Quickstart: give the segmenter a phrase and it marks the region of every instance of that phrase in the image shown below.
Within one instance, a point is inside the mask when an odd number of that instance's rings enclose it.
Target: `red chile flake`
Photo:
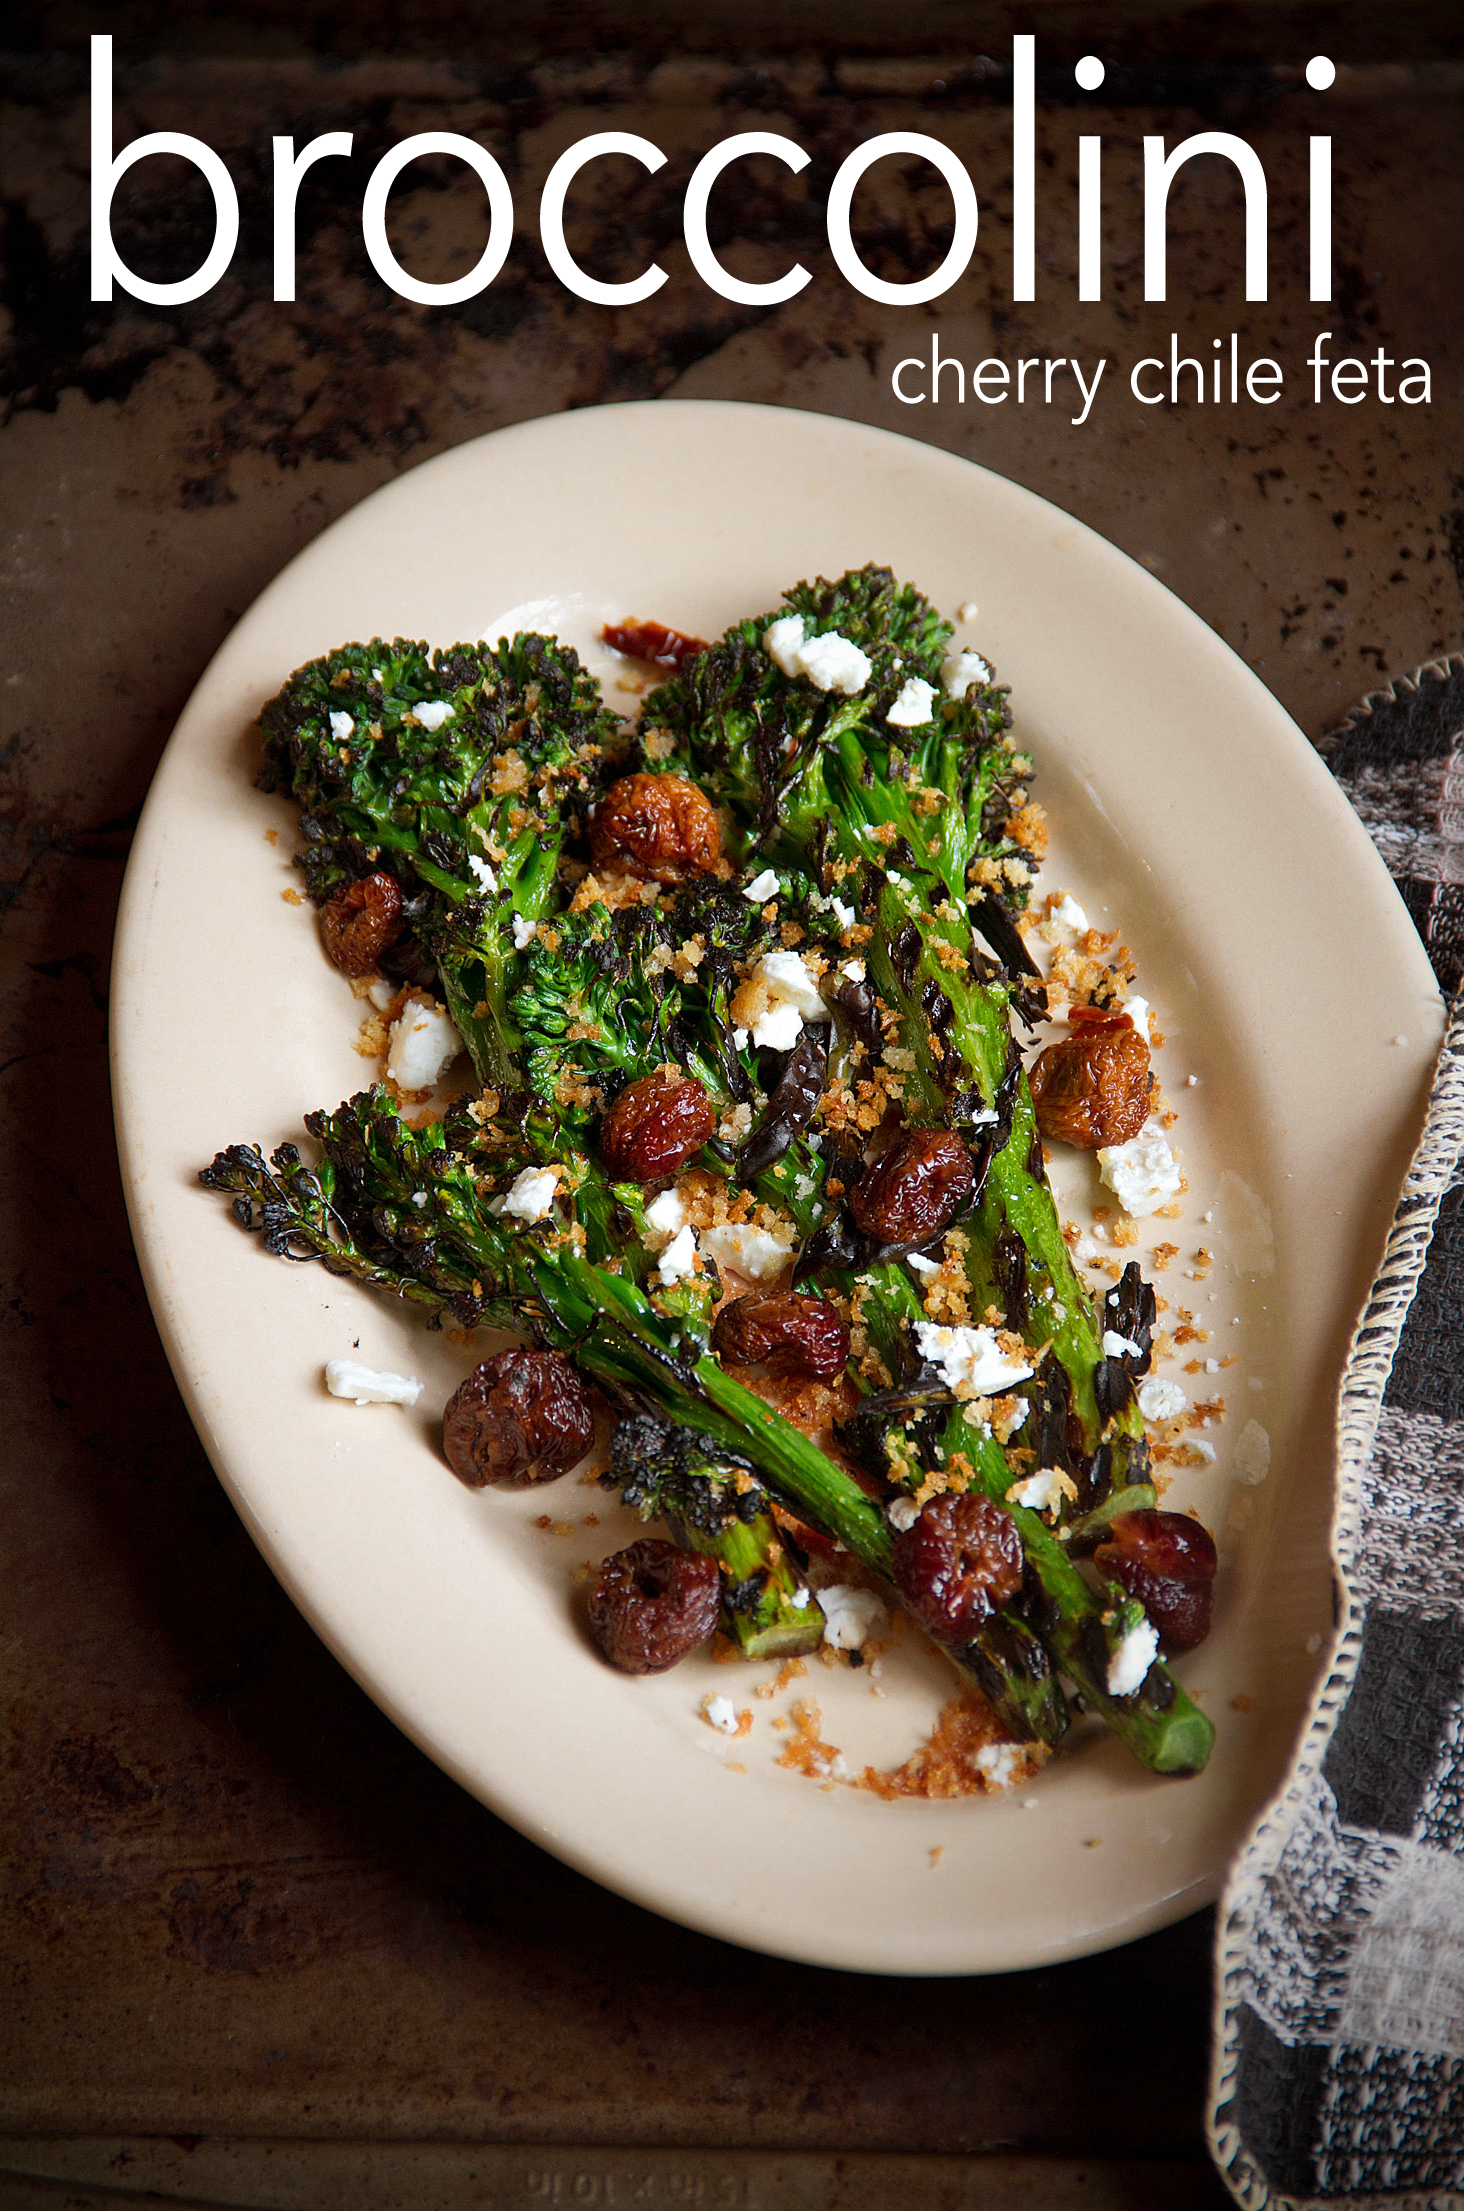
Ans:
[[[709,649],[705,641],[679,632],[656,622],[630,619],[620,624],[605,624],[602,629],[602,641],[615,650],[642,661],[678,673],[684,663]]]

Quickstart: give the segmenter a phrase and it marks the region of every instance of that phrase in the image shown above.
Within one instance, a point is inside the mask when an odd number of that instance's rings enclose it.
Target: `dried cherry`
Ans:
[[[668,1670],[708,1638],[716,1627],[721,1601],[721,1575],[714,1561],[699,1553],[682,1551],[668,1541],[647,1537],[608,1557],[602,1564],[589,1600],[590,1627],[604,1655],[619,1669],[638,1675]]]
[[[947,1493],[929,1501],[911,1527],[895,1537],[892,1576],[909,1610],[936,1642],[958,1646],[967,1643],[988,1617],[1015,1596],[1023,1578],[1023,1551],[1012,1514],[978,1492]]]
[[[751,1293],[722,1306],[713,1329],[713,1349],[731,1366],[767,1365],[774,1373],[807,1375],[829,1382],[843,1374],[849,1356],[850,1340],[849,1327],[830,1300],[788,1291]]]
[[[1093,1553],[1095,1566],[1143,1605],[1166,1653],[1181,1653],[1197,1647],[1210,1633],[1217,1557],[1213,1538],[1201,1524],[1187,1515],[1142,1508],[1114,1517],[1109,1538]]]
[[[672,774],[636,773],[614,782],[605,793],[591,827],[591,853],[597,866],[616,865],[644,878],[671,885],[715,870],[721,858],[721,826],[717,813],[703,792],[686,778]]]
[[[1037,1122],[1043,1136],[1086,1149],[1124,1143],[1140,1134],[1148,1114],[1152,1079],[1148,1044],[1132,1026],[1084,1024],[1078,1031],[1045,1048],[1032,1068],[1030,1082]]]
[[[717,1119],[709,1095],[699,1082],[665,1067],[628,1085],[609,1106],[600,1125],[600,1150],[613,1178],[645,1185],[671,1176],[712,1137]]]
[[[938,1129],[908,1130],[851,1190],[849,1204],[857,1225],[868,1235],[885,1244],[923,1244],[950,1223],[974,1185],[974,1166],[966,1145],[955,1132]]]
[[[444,1415],[444,1452],[453,1471],[471,1488],[490,1484],[523,1488],[566,1473],[588,1450],[594,1439],[594,1409],[587,1386],[573,1367],[558,1352],[508,1349],[481,1363],[450,1397]]]
[[[400,888],[393,877],[380,871],[340,887],[322,906],[319,919],[326,952],[341,972],[354,979],[374,972],[382,955],[399,939],[405,926]]]

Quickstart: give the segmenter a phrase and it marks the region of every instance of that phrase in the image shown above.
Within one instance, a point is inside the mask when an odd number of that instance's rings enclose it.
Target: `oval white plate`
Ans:
[[[114,995],[114,1088],[125,1177],[149,1293],[178,1381],[214,1464],[265,1556],[330,1646],[402,1728],[493,1809],[572,1864],[643,1904],[725,1938],[801,1959],[863,1970],[936,1973],[1006,1970],[1098,1949],[1161,1925],[1210,1899],[1238,1834],[1274,1785],[1306,1703],[1328,1617],[1327,1526],[1335,1380],[1420,1118],[1442,1011],[1420,943],[1363,831],[1297,729],[1235,655],[1137,565],[1034,495],[942,452],[852,423],[748,406],[676,403],[593,409],[530,423],[457,448],[378,492],[325,532],[261,595],[206,671],[165,753],[140,825],[118,924]],[[914,1746],[950,1685],[940,1661],[903,1645],[879,1680],[819,1666],[777,1700],[753,1699],[748,1677],[700,1659],[656,1681],[628,1681],[598,1663],[583,1638],[573,1568],[624,1540],[615,1508],[575,1484],[516,1498],[466,1492],[439,1460],[432,1421],[471,1355],[318,1269],[271,1262],[195,1177],[223,1143],[296,1136],[304,1110],[338,1102],[374,1072],[352,1050],[361,1010],[321,954],[310,912],[290,898],[291,815],[253,790],[254,716],[295,665],[347,639],[406,633],[442,645],[520,624],[556,628],[589,649],[604,618],[643,614],[710,636],[799,578],[873,560],[920,584],[945,610],[980,603],[960,637],[989,653],[1012,692],[1055,832],[1044,884],[1073,887],[1096,921],[1120,924],[1168,1042],[1156,1065],[1183,1113],[1176,1137],[1190,1183],[1185,1222],[1144,1225],[1182,1247],[1157,1287],[1210,1335],[1181,1354],[1234,1362],[1183,1380],[1194,1396],[1226,1398],[1213,1467],[1180,1476],[1170,1501],[1197,1504],[1220,1533],[1225,1560],[1216,1633],[1181,1669],[1220,1729],[1208,1772],[1180,1783],[1149,1778],[1106,1738],[1077,1746],[1014,1798],[892,1803],[780,1769],[773,1714],[811,1694],[851,1764],[895,1762]],[[322,1392],[323,1361],[357,1345],[366,1362],[421,1373],[428,1387],[416,1412],[340,1405]],[[1270,1436],[1273,1470],[1260,1486],[1237,1485],[1232,1451],[1252,1417]],[[751,1734],[729,1743],[698,1716],[711,1688],[756,1712]],[[1099,1195],[1081,1159],[1063,1168],[1075,1212]],[[576,1528],[559,1538],[533,1525],[546,1508]],[[1198,1244],[1217,1253],[1209,1278],[1188,1277]]]

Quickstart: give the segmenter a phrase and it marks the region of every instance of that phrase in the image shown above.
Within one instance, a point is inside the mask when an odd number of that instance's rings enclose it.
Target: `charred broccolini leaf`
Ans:
[[[818,1646],[824,1619],[776,1528],[769,1499],[747,1457],[701,1431],[644,1412],[622,1420],[614,1433],[610,1471],[600,1480],[643,1520],[663,1519],[679,1543],[714,1559],[722,1571],[724,1619],[728,1631],[744,1655],[754,1659],[800,1655]]]
[[[401,888],[415,943],[436,967],[446,1003],[484,1084],[512,1088],[519,1039],[511,1002],[522,962],[512,922],[534,922],[552,906],[563,839],[601,786],[618,727],[572,649],[549,638],[523,633],[493,647],[461,645],[437,652],[407,640],[349,645],[300,669],[260,716],[265,742],[260,787],[289,793],[302,807],[300,865],[316,903],[377,869],[392,875]]]
[[[717,1108],[752,1096],[752,1055],[736,1048],[728,1009],[735,961],[775,938],[754,907],[720,883],[688,884],[655,908],[635,903],[612,912],[599,903],[560,915],[543,927],[527,945],[513,1009],[521,1038],[521,1066],[533,1095],[555,1106],[568,1125],[587,1124],[622,1084],[673,1062],[703,1085]],[[681,948],[695,941],[698,964],[687,964]]]

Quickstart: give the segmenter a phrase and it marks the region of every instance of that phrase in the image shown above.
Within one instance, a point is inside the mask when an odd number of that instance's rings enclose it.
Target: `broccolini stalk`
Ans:
[[[617,726],[573,650],[543,636],[521,634],[493,647],[461,645],[437,652],[407,640],[350,645],[298,670],[260,717],[266,741],[260,787],[288,791],[302,806],[300,866],[316,903],[373,870],[389,873],[402,889],[417,951],[435,962],[449,1010],[486,1087],[513,1089],[518,1032],[512,1001],[523,964],[512,923],[537,921],[550,907],[566,823],[584,810],[600,782]]]
[[[677,1426],[649,1413],[622,1420],[613,1437],[611,1468],[601,1485],[619,1490],[624,1503],[645,1519],[664,1519],[679,1543],[714,1559],[722,1571],[724,1625],[744,1655],[752,1659],[803,1655],[821,1642],[824,1618],[776,1529],[767,1493],[755,1479],[751,1461],[695,1428]]]
[[[1119,1604],[1107,1604],[1091,1590],[1074,1564],[1070,1543],[1062,1541],[1040,1512],[1023,1502],[1003,1449],[984,1423],[971,1421],[969,1408],[936,1383],[919,1380],[866,1400],[844,1430],[845,1440],[873,1466],[908,1490],[917,1490],[925,1475],[963,1464],[977,1488],[1012,1514],[1021,1537],[1030,1573],[1024,1600],[1027,1628],[1039,1632],[1065,1676],[1133,1753],[1155,1771],[1190,1772],[1204,1766],[1214,1728],[1156,1658],[1132,1695],[1114,1696],[1108,1688],[1109,1671],[1133,1617]],[[1081,1524],[1090,1549],[1114,1511],[1154,1507],[1153,1487],[1136,1485],[1122,1491]]]
[[[976,1201],[960,1219],[970,1308],[980,1315],[995,1307],[1033,1349],[1032,1435],[1057,1447],[1060,1471],[1074,1464],[1073,1429],[1082,1435],[1074,1500],[1088,1514],[1116,1487],[1147,1494],[1148,1452],[1131,1381],[1147,1367],[1153,1295],[1126,1276],[1121,1302],[1135,1326],[1104,1316],[1139,1352],[1106,1359],[1102,1323],[1072,1265],[1046,1180],[1030,1094],[1010,1033],[1011,1009],[1026,1010],[1030,964],[1007,907],[1024,902],[1028,868],[1016,835],[1040,843],[1020,793],[1029,768],[1003,736],[1007,708],[983,663],[959,697],[942,697],[945,649],[952,634],[921,597],[880,569],[790,591],[779,613],[739,625],[648,700],[643,725],[669,735],[681,758],[731,805],[755,859],[815,872],[824,898],[853,909],[875,1003],[861,1006],[861,1033],[875,1052],[901,1047],[899,1091],[908,1121],[962,1129],[977,1161]],[[1043,1598],[1040,1631],[1064,1669],[1144,1761],[1166,1771],[1202,1764],[1212,1730],[1157,1664],[1142,1694],[1174,1715],[1161,1725],[1109,1697],[1095,1642],[1102,1611],[1043,1520],[1014,1507]],[[923,1308],[901,1269],[854,1270],[863,1240],[832,1223],[806,1252],[800,1273],[856,1291],[866,1334],[897,1384],[904,1380]],[[851,697],[784,674],[763,642],[773,622],[794,619],[805,637],[836,632],[865,654],[869,675]],[[980,1485],[1005,1505],[1014,1479],[998,1441],[979,1438]],[[887,1435],[878,1471],[890,1476],[900,1441]]]
[[[590,1262],[561,1224],[528,1227],[491,1212],[478,1175],[485,1134],[468,1111],[414,1130],[380,1085],[306,1122],[324,1152],[316,1168],[290,1170],[282,1152],[270,1172],[257,1151],[243,1144],[220,1153],[200,1178],[207,1187],[235,1195],[234,1215],[246,1227],[263,1230],[271,1250],[299,1259],[309,1257],[415,1303],[448,1311],[468,1326],[480,1319],[525,1330],[565,1353],[625,1411],[654,1408],[752,1464],[768,1487],[808,1524],[838,1542],[889,1583],[892,1541],[883,1514],[851,1476],[721,1365],[708,1349],[712,1296],[709,1278],[697,1276],[651,1298],[634,1280]],[[989,1696],[1006,1724],[1020,1736],[1054,1743],[1067,1723],[1061,1696],[1041,1648],[1020,1623],[997,1623],[968,1651],[946,1654]]]
[[[1122,1378],[1103,1375],[1102,1326],[1069,1255],[1043,1169],[1031,1097],[1011,1042],[1011,1007],[1025,1003],[1024,952],[1004,902],[1024,901],[1028,857],[1011,832],[1036,836],[1022,793],[1031,767],[1004,735],[1009,713],[988,671],[954,699],[942,695],[944,657],[953,633],[918,592],[875,567],[791,590],[778,613],[740,624],[647,700],[643,725],[669,734],[684,760],[731,805],[756,858],[817,875],[825,897],[856,910],[870,982],[891,1014],[906,1118],[966,1132],[983,1172],[975,1210],[964,1220],[973,1310],[996,1304],[1035,1350],[1048,1344],[1066,1372],[1090,1457],[1108,1442],[1110,1479],[1147,1472],[1142,1422]],[[761,642],[773,621],[798,615],[808,635],[836,632],[860,648],[870,662],[869,680],[850,698],[783,674]],[[888,716],[911,681],[928,687],[927,720],[908,727]]]

